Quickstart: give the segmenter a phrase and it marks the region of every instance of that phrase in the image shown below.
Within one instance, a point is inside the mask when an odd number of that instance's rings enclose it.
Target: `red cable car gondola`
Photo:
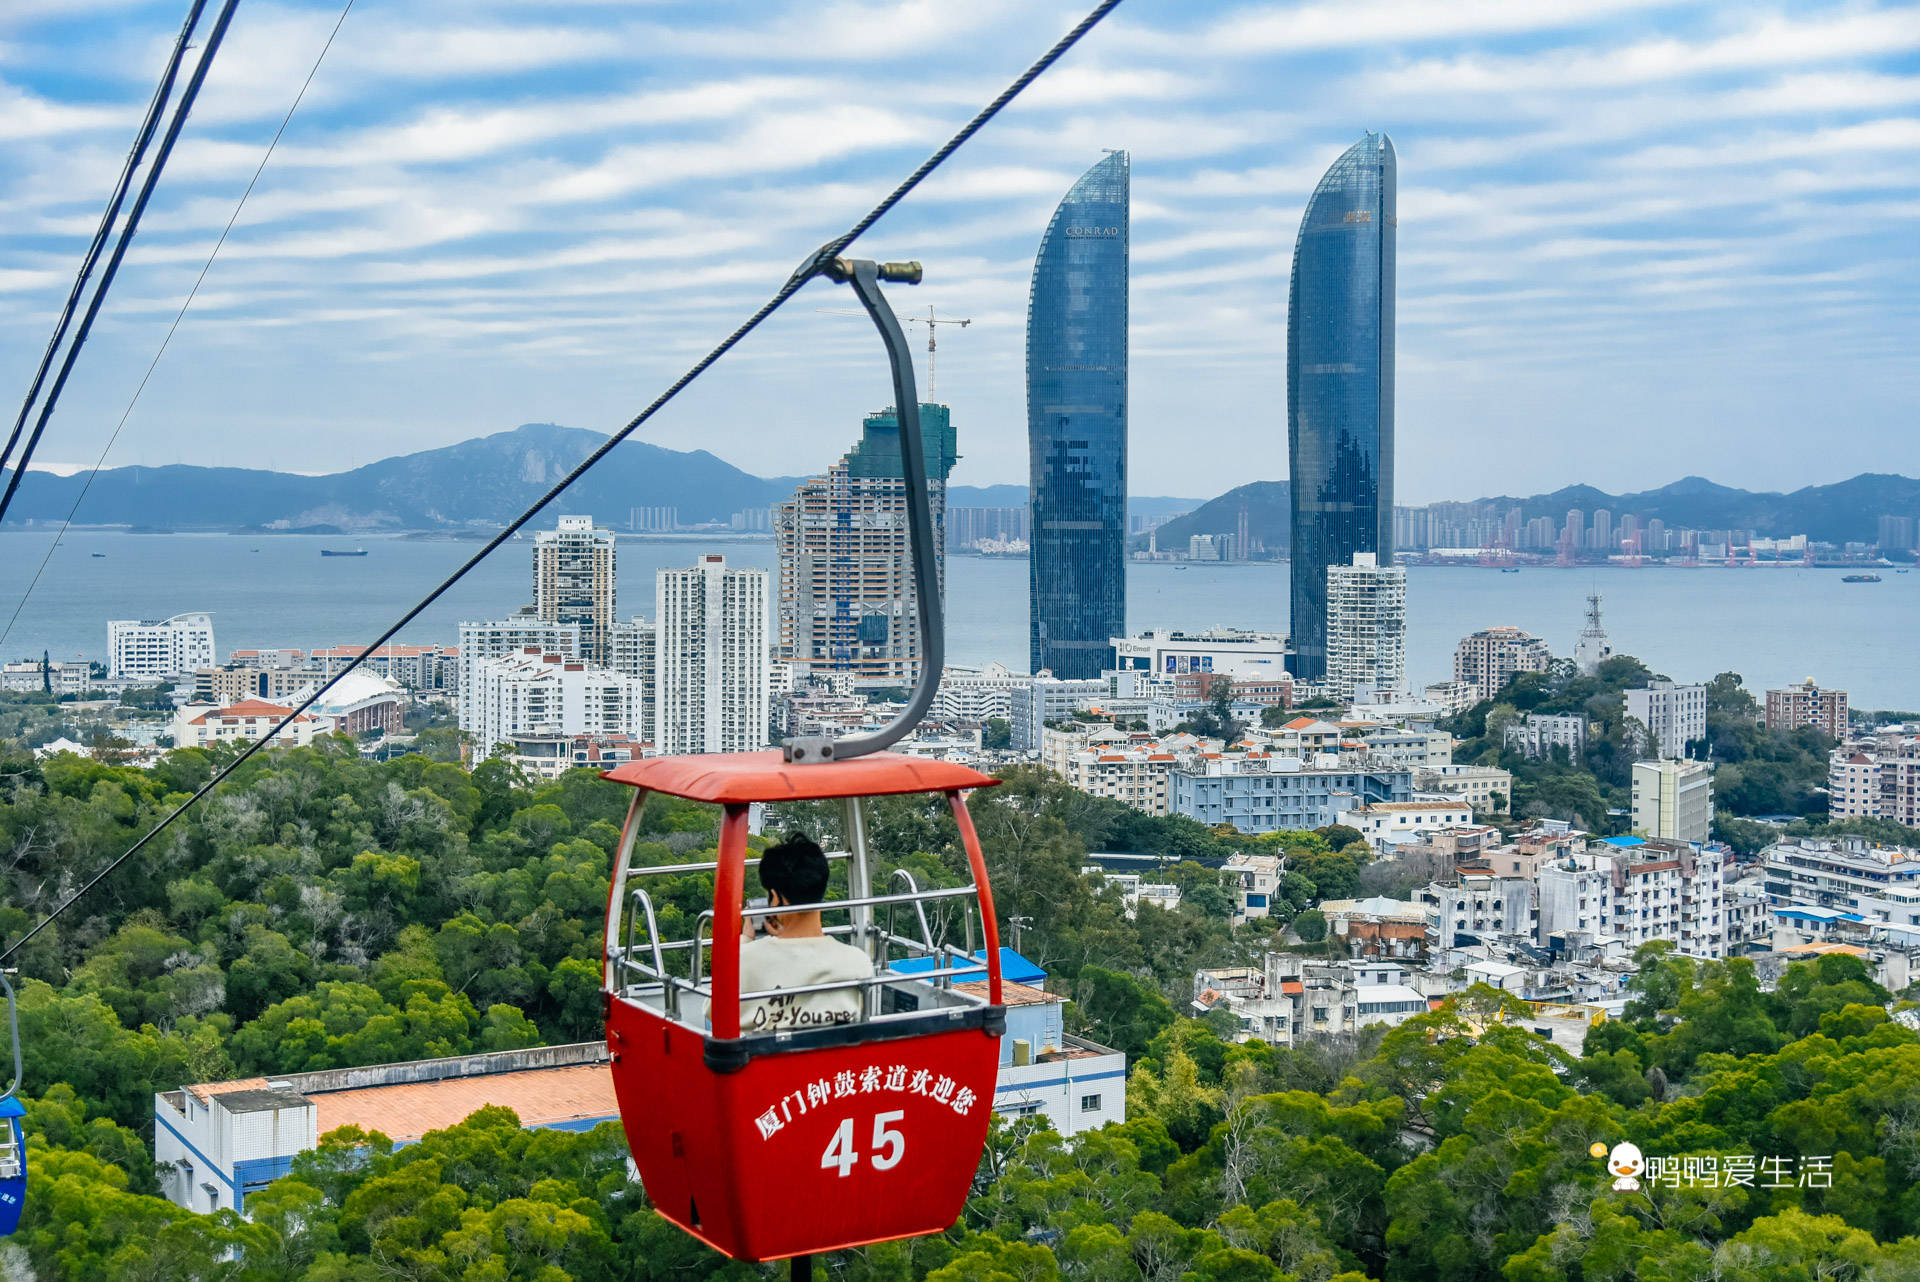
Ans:
[[[852,285],[886,341],[893,372],[923,655],[915,690],[904,712],[880,732],[843,739],[802,738],[780,751],[642,759],[602,776],[635,787],[610,887],[604,973],[611,1070],[634,1162],[658,1212],[729,1257],[768,1261],[940,1231],[956,1221],[975,1175],[991,1114],[1004,1024],[997,925],[986,868],[963,794],[996,781],[967,767],[882,752],[920,722],[939,682],[944,650],[931,514],[911,357],[877,280],[919,281],[919,267],[833,258],[806,267]],[[864,949],[875,964],[872,978],[780,990],[782,994],[860,987],[864,1017],[849,1024],[741,1035],[740,1000],[770,995],[738,991],[741,920],[815,909],[848,915],[827,932]],[[843,799],[850,896],[822,904],[743,908],[749,808],[755,803]],[[912,793],[943,794],[956,821],[972,880],[968,886],[921,891],[904,871],[905,892],[874,894],[859,798]],[[653,867],[630,867],[642,806],[650,791],[720,805],[724,813],[716,862]],[[715,872],[713,904],[687,940],[660,940],[650,895],[631,883],[648,875]],[[968,932],[965,949],[952,947],[928,929],[926,903],[961,899]],[[984,935],[984,964],[976,960],[965,900],[976,902]],[[919,935],[893,933],[892,910],[911,907]],[[899,973],[890,964],[905,957],[932,958],[933,969]],[[685,967],[669,967],[669,955],[689,953]]]

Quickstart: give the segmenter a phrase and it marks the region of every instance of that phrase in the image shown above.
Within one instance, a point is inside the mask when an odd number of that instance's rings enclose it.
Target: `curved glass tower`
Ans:
[[[1330,565],[1351,565],[1355,553],[1373,553],[1383,567],[1392,561],[1396,194],[1396,158],[1387,135],[1368,133],[1341,156],[1324,175],[1306,206],[1293,256],[1288,325],[1288,427],[1291,488],[1290,619],[1296,676],[1314,682],[1324,679],[1327,663],[1327,570]]]
[[[1095,677],[1107,664],[1112,638],[1125,632],[1125,577],[1129,235],[1129,157],[1117,150],[1085,172],[1060,203],[1043,236],[1035,265],[1029,304],[1027,362],[1030,461],[1031,549],[1030,657],[1033,671],[1050,669],[1061,678]]]

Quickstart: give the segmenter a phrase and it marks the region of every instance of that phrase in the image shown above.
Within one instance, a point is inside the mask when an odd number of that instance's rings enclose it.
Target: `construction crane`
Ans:
[[[902,315],[898,318],[905,324],[924,324],[928,326],[928,394],[930,400],[936,400],[935,357],[937,350],[937,326],[942,325],[954,325],[965,327],[973,323],[971,318],[938,318],[933,307],[929,306],[928,316],[924,318]],[[864,318],[867,313],[850,310],[814,309],[823,314]]]

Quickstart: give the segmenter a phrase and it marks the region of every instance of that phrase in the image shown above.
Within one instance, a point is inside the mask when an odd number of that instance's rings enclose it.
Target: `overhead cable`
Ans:
[[[27,439],[14,463],[4,494],[0,494],[0,524],[4,523],[5,515],[27,471],[36,448],[109,291],[176,142],[219,49],[239,0],[225,0],[212,28],[204,50],[184,90],[96,288]]]
[[[10,434],[0,450],[0,471],[5,469],[41,391],[83,293],[107,241],[168,100],[192,35],[207,0],[193,0],[144,118],[75,279]]]

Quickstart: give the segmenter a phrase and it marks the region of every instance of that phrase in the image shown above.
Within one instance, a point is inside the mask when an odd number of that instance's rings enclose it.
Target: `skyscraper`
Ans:
[[[1290,289],[1288,337],[1288,415],[1292,516],[1290,613],[1296,675],[1315,682],[1327,673],[1327,571],[1330,566],[1350,565],[1356,553],[1374,553],[1382,566],[1392,562],[1395,297],[1397,182],[1395,151],[1386,135],[1368,133],[1331,165],[1308,202],[1296,244]]]
[[[614,622],[616,570],[614,532],[595,528],[591,516],[561,516],[554,531],[540,531],[535,535],[533,597],[535,615],[547,622],[580,624],[580,656],[602,666],[608,662],[608,630]]]
[[[1399,693],[1405,685],[1406,571],[1402,568],[1380,566],[1375,553],[1356,553],[1349,564],[1328,567],[1327,669],[1324,680],[1333,698],[1352,699],[1357,687],[1366,686],[1381,694]]]
[[[1094,678],[1106,664],[1112,637],[1125,635],[1125,575],[1129,240],[1129,157],[1115,150],[1087,171],[1068,192],[1045,230],[1035,264],[1029,304],[1027,366],[1030,452],[1031,552],[1030,660],[1034,671],[1049,669],[1062,678]]]
[[[803,481],[790,501],[776,507],[774,521],[779,568],[777,653],[810,674],[849,673],[868,688],[910,686],[917,675],[921,652],[898,418],[892,407],[865,417],[861,441],[822,476]],[[949,406],[921,403],[921,427],[934,528],[939,592],[944,593],[944,525],[946,480],[957,457]]]
[[[723,555],[705,554],[693,568],[656,571],[656,616],[655,741],[668,754],[745,751],[762,748],[768,743],[770,664],[768,628],[768,575],[763,569],[728,569]]]

